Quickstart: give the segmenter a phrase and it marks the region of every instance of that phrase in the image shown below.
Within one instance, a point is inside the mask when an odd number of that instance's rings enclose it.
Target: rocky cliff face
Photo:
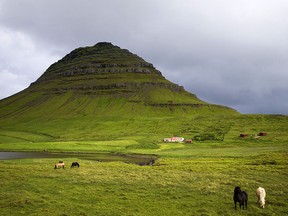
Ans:
[[[100,94],[107,93],[112,94],[126,90],[126,95],[128,91],[132,94],[141,91],[141,89],[146,89],[158,87],[163,88],[167,88],[173,91],[183,92],[184,88],[165,79],[159,71],[152,64],[147,62],[140,57],[126,50],[107,42],[102,42],[90,47],[79,48],[74,50],[56,63],[52,64],[40,78],[34,83],[31,85],[43,85],[44,83],[51,88],[45,88],[46,94],[51,93],[63,93],[69,91],[88,94]],[[103,90],[112,90],[108,91],[101,91]]]
[[[123,73],[141,73],[162,75],[152,64],[146,62],[141,58],[125,49],[123,49],[106,42],[102,42],[95,45],[96,46],[80,48],[76,49],[57,62],[50,66],[47,70],[37,81],[38,82],[45,81],[53,79],[57,79],[59,77],[67,77],[76,76],[104,74]]]

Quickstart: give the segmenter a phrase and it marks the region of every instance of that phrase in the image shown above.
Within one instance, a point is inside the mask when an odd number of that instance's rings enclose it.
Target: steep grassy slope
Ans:
[[[213,105],[200,100],[194,95],[184,90],[184,88],[165,79],[159,71],[151,64],[134,54],[111,44],[102,42],[90,47],[79,48],[73,51],[57,62],[51,65],[43,75],[22,92],[0,101],[0,121],[2,129],[17,130],[34,133],[49,134],[49,137],[71,137],[71,131],[83,132],[88,137],[94,137],[99,133],[105,137],[117,137],[125,131],[132,131],[139,128],[135,131],[148,131],[155,130],[140,122],[149,122],[152,126],[156,120],[149,121],[150,118],[161,118],[159,124],[165,124],[166,118],[182,118],[199,114],[209,114],[220,113],[226,115],[239,115],[236,111],[230,108],[218,105]],[[131,118],[134,123],[130,123]]]
[[[261,131],[269,132],[270,136],[261,140],[268,142],[285,143],[287,139],[287,116],[251,115],[242,115],[230,108],[218,105],[213,105],[200,100],[194,95],[186,91],[181,87],[167,80],[151,64],[134,54],[108,43],[99,43],[92,47],[80,48],[73,51],[62,59],[49,67],[45,73],[27,89],[15,95],[0,101],[0,149],[41,150],[46,149],[50,150],[93,151],[103,150],[106,141],[122,140],[121,144],[114,143],[112,147],[108,147],[104,151],[138,152],[144,150],[152,154],[155,150],[158,154],[180,154],[185,149],[185,145],[176,145],[171,149],[161,143],[163,138],[175,135],[182,136],[195,142],[210,142],[222,145],[247,142],[238,138],[240,133],[256,134]],[[254,143],[255,139],[249,138],[248,143]],[[63,142],[60,147],[55,145],[55,142]]]
[[[30,87],[14,96],[0,101],[0,118],[11,116],[19,118],[23,116],[30,117],[42,115],[58,118],[61,115],[68,115],[87,114],[96,115],[99,113],[109,116],[128,114],[129,115],[141,115],[144,113],[159,115],[159,111],[165,115],[185,111],[185,112],[194,111],[209,110],[216,112],[222,111],[234,113],[236,112],[228,107],[212,105],[200,100],[194,95],[186,91],[180,86],[165,79],[159,71],[155,69],[153,65],[146,62],[138,56],[109,43],[99,43],[92,47],[79,48],[73,51],[62,59],[50,66],[47,70],[36,82],[32,83]]]

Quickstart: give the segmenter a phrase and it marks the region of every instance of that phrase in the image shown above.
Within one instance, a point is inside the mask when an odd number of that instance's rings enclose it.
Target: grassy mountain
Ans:
[[[146,148],[151,149],[159,147],[157,142],[167,136],[177,135],[201,141],[210,140],[220,142],[228,140],[237,141],[239,132],[271,131],[275,129],[275,119],[279,119],[281,126],[285,125],[285,117],[257,116],[247,117],[228,107],[210,104],[199,99],[195,95],[188,92],[182,87],[167,80],[152,64],[148,63],[138,56],[111,44],[102,42],[90,47],[78,48],[73,51],[47,69],[43,75],[26,89],[12,96],[0,101],[0,140],[1,148],[11,148],[11,143],[17,144],[22,149],[28,148],[37,149],[47,148],[47,142],[51,142],[51,149],[55,149],[54,141],[66,141],[125,140],[126,144],[119,148],[129,149]],[[75,149],[94,149],[89,144],[87,148],[82,145],[75,145]],[[74,144],[68,143],[66,148],[64,144],[57,150],[64,148],[68,151]],[[255,125],[255,118],[264,123]]]
[[[70,116],[90,114],[94,116],[140,115],[147,114],[152,115],[171,114],[205,111],[218,112],[224,110],[228,112],[235,112],[231,109],[223,106],[216,105],[212,105],[200,100],[194,95],[186,91],[182,87],[167,80],[162,75],[152,64],[146,62],[141,58],[125,49],[122,49],[109,43],[99,43],[94,46],[81,48],[76,49],[57,62],[51,65],[47,70],[36,82],[32,83],[30,87],[14,96],[1,101],[0,106],[0,117],[7,116],[13,116],[21,119],[23,116],[31,118],[45,115],[51,118],[57,118],[60,116]]]
[[[13,122],[17,120],[18,123],[42,119],[45,120],[72,118],[81,116],[106,117],[124,116],[128,117],[139,116],[148,116],[187,115],[198,113],[215,113],[219,112],[236,113],[236,111],[224,106],[210,104],[200,100],[194,95],[184,90],[184,88],[165,79],[162,75],[152,64],[148,63],[141,58],[127,50],[115,46],[110,43],[103,42],[95,45],[95,46],[76,49],[57,62],[51,65],[41,77],[22,92],[0,101],[0,118],[2,122]]]

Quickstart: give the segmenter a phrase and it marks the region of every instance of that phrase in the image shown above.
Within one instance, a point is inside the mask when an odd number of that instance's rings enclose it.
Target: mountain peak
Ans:
[[[100,42],[95,45],[88,47],[81,47],[74,50],[65,56],[60,60],[49,67],[45,72],[37,81],[37,82],[50,80],[61,77],[72,76],[80,76],[92,74],[115,73],[123,73],[127,72],[134,73],[152,73],[156,74],[161,75],[161,74],[152,64],[147,62],[143,59],[135,54],[126,49],[121,49],[120,47],[116,46],[109,42]]]
[[[110,42],[98,42],[98,43],[93,46],[95,47],[116,47]]]

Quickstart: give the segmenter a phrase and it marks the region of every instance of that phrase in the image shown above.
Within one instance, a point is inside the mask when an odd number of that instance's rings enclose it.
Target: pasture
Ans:
[[[287,179],[287,153],[280,147],[275,146],[275,151],[267,152],[265,147],[259,148],[259,154],[254,152],[258,149],[245,148],[240,149],[231,147],[223,149],[213,157],[212,151],[216,148],[190,149],[194,156],[176,158],[172,157],[161,157],[154,166],[141,166],[119,162],[100,162],[89,160],[80,160],[76,158],[65,158],[66,169],[54,169],[55,159],[32,159],[8,160],[0,162],[0,176],[1,180],[0,195],[1,215],[160,215],[286,215],[288,207],[287,200],[288,196]],[[234,210],[233,193],[235,185],[240,185],[242,189],[249,193],[248,210]],[[258,208],[255,192],[259,185],[265,187],[267,194],[265,209]],[[80,164],[80,168],[70,168],[71,163],[77,160]],[[246,156],[240,156],[241,152],[246,152]]]
[[[60,124],[57,129],[44,124],[40,125],[36,133],[32,126],[22,127],[18,125],[0,129],[0,150],[28,151],[81,152],[105,152],[151,154],[155,154],[160,157],[153,166],[141,166],[131,163],[125,163],[120,161],[108,162],[98,162],[90,159],[68,158],[47,158],[4,160],[0,161],[0,197],[1,215],[101,215],[105,216],[146,215],[254,215],[287,215],[288,211],[288,176],[287,117],[259,116],[243,116],[214,119],[197,116],[193,119],[185,119],[181,122],[170,119],[168,124],[163,124],[167,119],[155,118],[155,122],[149,121],[125,120],[120,129],[118,121],[105,122],[111,127],[100,127],[93,134],[90,127],[85,128],[85,122],[79,125],[79,133],[76,129],[68,128],[64,135],[65,121],[63,125],[62,135],[58,135]],[[234,210],[233,194],[234,187],[239,185],[244,190],[248,192],[248,210]],[[164,137],[169,136],[169,132],[189,138],[193,136],[199,138],[191,144],[179,143],[165,143],[160,140]],[[255,192],[259,186],[264,187],[267,193],[265,209],[259,208]],[[239,137],[239,133],[244,133],[254,134],[263,130],[269,135],[258,139],[251,137],[243,139]],[[54,169],[54,164],[63,159],[65,163],[65,169]],[[69,168],[74,161],[79,162],[80,168]]]

